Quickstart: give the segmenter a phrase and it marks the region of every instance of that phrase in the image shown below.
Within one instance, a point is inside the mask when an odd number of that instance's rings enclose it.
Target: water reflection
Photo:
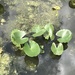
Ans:
[[[61,57],[61,59],[60,59],[58,64],[59,64],[58,68],[60,71],[60,72],[56,74],[58,75],[75,75],[75,59],[74,61],[75,55],[75,42],[74,44],[75,38],[75,34],[74,36],[75,32],[75,18],[74,13],[75,15],[75,10],[70,8],[68,5],[69,0],[67,0],[62,9],[60,12],[61,23],[62,21],[63,23],[61,26],[61,28],[66,28],[71,30],[73,34],[73,38],[72,39],[68,44],[68,48],[66,49]],[[64,0],[63,3],[65,2]]]

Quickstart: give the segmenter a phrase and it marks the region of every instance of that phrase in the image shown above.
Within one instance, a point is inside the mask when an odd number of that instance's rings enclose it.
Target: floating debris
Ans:
[[[55,6],[51,9],[56,10],[60,10],[60,6]]]
[[[5,24],[6,20],[5,19],[1,19],[0,23],[1,21],[1,25],[3,25],[4,22]]]
[[[0,54],[3,52],[2,47],[0,47]]]

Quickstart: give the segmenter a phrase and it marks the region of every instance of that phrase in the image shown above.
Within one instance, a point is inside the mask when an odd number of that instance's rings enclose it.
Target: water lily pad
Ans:
[[[63,44],[61,43],[58,44],[58,46],[57,48],[55,43],[52,43],[51,50],[53,53],[53,54],[57,55],[61,55],[63,52]]]
[[[49,23],[49,25],[48,23],[45,27],[46,33],[45,31],[44,37],[45,39],[49,39],[50,38],[52,40],[54,40],[54,33],[53,35],[54,30],[54,26],[53,25]]]
[[[56,34],[59,38],[57,40],[62,43],[66,43],[70,41],[72,38],[72,32],[70,30],[66,29],[63,29],[59,30]]]
[[[28,41],[28,38],[27,37],[23,38],[26,34],[24,31],[21,31],[17,29],[16,29],[12,31],[11,34],[11,39],[12,43],[18,47],[21,45],[19,44],[23,44]]]
[[[31,36],[36,37],[43,35],[45,33],[45,29],[44,29],[40,26],[38,25],[32,28],[32,32],[33,32],[35,33]]]
[[[34,41],[30,40],[29,43],[26,43],[23,48],[24,51],[26,55],[31,56],[29,57],[34,57],[39,55],[40,53],[40,48],[38,44]]]

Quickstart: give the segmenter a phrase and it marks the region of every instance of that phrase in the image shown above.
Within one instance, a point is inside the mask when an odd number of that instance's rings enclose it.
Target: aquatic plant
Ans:
[[[51,48],[51,52],[52,51],[54,55],[61,55],[63,52],[63,44],[61,43],[59,43],[57,47],[56,45],[53,41]]]
[[[59,30],[56,34],[59,38],[57,40],[62,43],[66,43],[70,41],[72,38],[72,32],[70,30],[66,29],[63,29]]]
[[[45,39],[47,39],[48,41],[49,37],[52,41],[54,38],[54,33],[53,35],[54,30],[54,26],[53,25],[49,23],[50,24],[48,24],[43,27],[44,26],[40,26],[38,25],[33,27],[32,30],[33,33],[35,33],[31,36],[36,37],[43,35]]]
[[[18,49],[22,49],[25,53],[27,55],[31,57],[37,56],[40,52],[40,48],[38,44],[34,41],[30,40],[28,40],[29,38],[24,36],[27,34],[23,31],[17,30],[19,29],[14,29],[11,33],[11,40],[14,45],[17,45],[15,46],[20,48]],[[21,44],[24,44],[23,48],[21,48]]]
[[[54,33],[53,35],[54,31],[54,26],[53,25],[49,23],[50,24],[45,25],[44,30],[45,28],[45,32],[43,36],[44,36],[44,38],[48,40],[50,38],[52,40],[54,40]]]
[[[14,45],[16,45],[16,47],[20,47],[21,44],[23,44],[28,41],[28,37],[23,37],[27,34],[23,31],[21,31],[17,29],[14,29],[11,33],[11,40]]]
[[[64,49],[63,46],[64,48],[63,43],[68,43],[72,38],[72,32],[70,30],[66,29],[62,29],[58,31],[57,30],[56,36],[59,38],[57,40],[59,43],[57,48],[55,43],[52,43],[51,50],[53,53],[53,54],[57,55],[61,55],[63,52]]]
[[[53,25],[49,23],[50,24],[48,24],[44,26],[43,27],[38,25],[33,27],[32,30],[31,34],[32,32],[33,34],[32,33],[30,37],[26,36],[27,35],[25,31],[21,31],[17,29],[14,29],[11,33],[11,40],[13,44],[24,52],[27,56],[31,57],[35,57],[39,55],[41,52],[42,54],[42,50],[44,49],[41,48],[41,44],[40,46],[35,40],[34,42],[34,38],[36,38],[40,36],[42,36],[46,39],[49,40],[50,37],[51,41],[54,41],[55,36],[54,35],[54,26]],[[57,40],[58,42],[58,46],[55,46],[57,45],[53,42],[51,47],[51,51],[52,51],[54,55],[61,55],[63,52],[64,48],[63,43],[68,43],[72,38],[72,32],[70,30],[66,29],[62,29],[56,32],[56,36],[58,37]],[[45,48],[44,47],[42,44],[43,48]]]
[[[31,56],[29,57],[34,57],[39,55],[40,53],[40,47],[35,41],[31,40],[30,39],[29,43],[25,43],[23,49],[26,55]]]
[[[41,26],[37,25],[36,27],[35,25],[32,29],[33,34],[34,32],[34,34],[31,36],[36,37],[43,35],[45,33],[45,29]]]

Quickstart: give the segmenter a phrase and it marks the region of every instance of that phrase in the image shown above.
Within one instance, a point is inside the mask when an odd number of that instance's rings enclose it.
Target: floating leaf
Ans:
[[[56,34],[59,38],[57,40],[62,43],[66,43],[70,41],[72,38],[72,32],[70,30],[66,29],[63,29],[59,30]]]
[[[31,36],[36,37],[43,35],[45,33],[45,29],[44,29],[40,26],[39,25],[34,27],[33,26],[32,32],[33,32],[35,33]]]
[[[17,29],[14,29],[11,33],[11,39],[12,43],[18,47],[21,45],[19,44],[23,44],[28,41],[28,38],[27,37],[23,38],[26,34],[24,31],[21,31]]]
[[[57,48],[55,43],[52,43],[51,49],[53,53],[53,54],[57,55],[61,55],[63,52],[63,47],[62,43],[59,43]]]
[[[40,48],[38,44],[34,41],[30,40],[29,43],[26,43],[23,48],[24,51],[26,55],[31,56],[29,57],[34,57],[39,55],[40,53]]]
[[[46,31],[44,35],[45,39],[49,39],[50,38],[52,40],[54,40],[54,36],[53,31],[54,33],[54,28],[52,24],[51,25],[50,23],[46,25],[45,28]]]

